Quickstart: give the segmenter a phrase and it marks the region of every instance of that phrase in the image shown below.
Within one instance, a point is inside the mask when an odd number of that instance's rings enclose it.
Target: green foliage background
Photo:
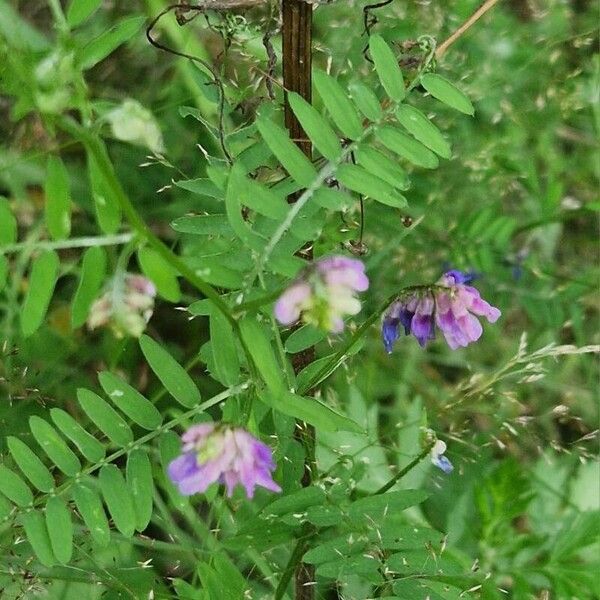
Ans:
[[[257,260],[250,250],[257,232],[270,235],[285,213],[264,190],[273,182],[280,197],[298,189],[307,165],[282,180],[281,157],[263,142],[270,124],[281,123],[281,92],[269,101],[264,75],[269,66],[261,38],[270,29],[277,53],[276,6],[244,13],[247,20],[211,16],[212,31],[201,17],[182,28],[170,17],[160,22],[161,41],[217,65],[225,87],[224,123],[228,146],[237,161],[259,166],[253,189],[219,186],[228,177],[217,133],[220,94],[202,67],[152,48],[143,35],[143,23],[164,8],[164,3],[24,2],[0,0],[0,450],[0,585],[2,598],[143,598],[272,598],[297,541],[307,539],[305,560],[317,566],[317,598],[597,598],[599,479],[597,445],[598,248],[597,244],[600,104],[597,12],[590,1],[504,1],[452,46],[435,70],[466,92],[476,109],[473,118],[434,101],[418,86],[409,98],[451,141],[453,156],[431,171],[403,163],[411,182],[365,199],[363,256],[372,285],[343,338],[314,336],[319,367],[338,357],[340,366],[320,387],[320,399],[339,413],[318,412],[316,455],[321,483],[300,491],[304,449],[292,436],[300,396],[290,395],[291,415],[278,411],[269,374],[288,364],[304,340],[273,334],[267,306],[242,321],[241,336],[165,258],[158,248],[133,236],[104,175],[89,174],[90,148],[108,149],[118,182],[151,232],[235,307],[235,290],[245,289],[245,301],[275,294],[300,266],[294,251],[313,238],[316,256],[355,248],[361,231],[357,195],[343,209],[301,214],[281,252],[265,265],[261,285],[243,289]],[[216,489],[190,501],[179,496],[164,475],[164,466],[178,451],[177,433],[201,414],[237,421],[257,393],[249,427],[274,446],[285,495],[226,500]],[[446,266],[479,272],[478,288],[504,315],[474,346],[452,353],[440,339],[423,351],[412,338],[400,339],[392,356],[384,353],[375,325],[362,337],[352,337],[362,322],[402,287],[435,281]],[[372,65],[364,59],[363,3],[337,1],[314,11],[314,64],[351,91],[358,82],[386,98]],[[155,312],[142,342],[83,327],[91,300],[123,261],[153,278],[160,292]],[[379,11],[372,32],[382,35],[401,59],[406,81],[418,75],[411,61],[423,54],[401,44],[425,34],[442,41],[476,8],[472,0],[414,3],[398,0]],[[448,445],[455,472],[447,478],[423,459],[402,478],[382,505],[372,493],[422,453],[422,427],[431,427]],[[146,127],[133,143],[126,142],[110,117],[129,98]],[[192,234],[185,215],[226,213],[218,226],[237,236]],[[19,450],[39,478],[24,490],[9,475],[19,474]],[[53,423],[70,443],[50,439],[53,455],[45,456],[38,441],[52,436],[42,423]],[[80,422],[79,445],[58,425],[66,412]],[[117,414],[105,399],[125,381],[131,387]],[[318,88],[313,105],[339,131],[336,116]],[[230,216],[243,207],[258,213],[247,232]],[[102,496],[110,522],[85,516],[83,508],[97,508]],[[315,370],[299,375],[296,389],[307,389]],[[64,128],[64,116],[81,119],[82,131]],[[96,198],[104,192],[108,206],[103,214]],[[43,461],[39,464],[22,447],[23,442]],[[258,351],[262,335],[269,350]],[[253,192],[264,205],[252,206]]]

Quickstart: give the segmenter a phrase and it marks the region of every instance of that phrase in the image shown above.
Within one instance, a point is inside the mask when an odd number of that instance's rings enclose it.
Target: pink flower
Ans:
[[[253,498],[255,486],[260,486],[275,492],[280,492],[281,488],[273,481],[272,476],[275,466],[270,447],[261,442],[243,429],[224,426],[220,427],[210,423],[203,423],[192,427],[182,436],[183,448],[182,454],[168,465],[168,477],[177,485],[181,494],[186,496],[205,492],[209,485],[216,482],[225,484],[229,498],[238,484],[242,485],[248,498]]]

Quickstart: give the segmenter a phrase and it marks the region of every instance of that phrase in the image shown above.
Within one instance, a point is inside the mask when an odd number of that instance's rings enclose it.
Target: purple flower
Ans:
[[[449,460],[444,454],[447,448],[446,444],[441,440],[437,440],[434,445],[431,451],[431,462],[445,473],[448,474],[452,472],[454,468],[452,464]]]
[[[435,336],[435,325],[441,330],[450,348],[455,349],[478,340],[482,333],[482,327],[476,316],[484,316],[490,323],[494,323],[500,316],[500,311],[483,300],[475,288],[465,284],[473,279],[473,275],[452,270],[445,273],[434,286],[424,286],[411,290],[393,303],[384,314],[382,326],[382,336],[385,349],[390,353],[396,340],[399,336],[399,326],[403,325],[406,335],[413,334],[423,348]]]
[[[260,486],[275,492],[280,492],[281,488],[273,481],[271,474],[275,467],[271,449],[243,429],[224,426],[217,426],[211,423],[203,423],[192,427],[182,436],[183,453],[168,465],[168,477],[177,485],[181,494],[186,496],[205,492],[209,485],[215,482],[225,484],[227,493],[230,498],[237,484],[243,485],[248,498],[253,498],[255,486]]]
[[[318,260],[303,271],[299,277],[284,291],[275,304],[274,315],[282,325],[292,325],[301,319],[306,322],[334,333],[343,332],[344,325],[343,316],[357,314],[362,306],[355,293],[367,290],[369,285],[362,261],[342,256],[333,256]]]

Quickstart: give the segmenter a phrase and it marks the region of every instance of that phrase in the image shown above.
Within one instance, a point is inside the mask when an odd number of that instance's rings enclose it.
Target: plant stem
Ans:
[[[390,489],[403,477],[417,465],[426,457],[427,457],[433,447],[433,443],[429,443],[420,454],[403,468],[384,485],[373,493],[372,495],[379,495],[385,493]]]
[[[56,250],[118,245],[129,243],[134,237],[133,233],[123,233],[122,234],[102,236],[92,236],[53,241],[41,241],[36,243],[34,250]],[[19,252],[24,249],[29,247],[29,242],[22,242],[4,246],[0,246],[0,254],[6,254]]]

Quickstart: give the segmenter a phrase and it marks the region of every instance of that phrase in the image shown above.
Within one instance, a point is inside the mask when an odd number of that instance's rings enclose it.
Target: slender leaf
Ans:
[[[423,87],[434,97],[445,104],[458,111],[468,115],[474,115],[474,108],[470,99],[458,88],[454,84],[438,74],[427,73],[420,76],[420,81]]]
[[[99,396],[91,391],[80,387],[77,391],[77,398],[82,409],[94,424],[117,446],[124,447],[133,441],[133,434],[130,428],[120,415]]]
[[[379,100],[373,91],[367,86],[359,82],[353,82],[349,89],[354,102],[365,117],[373,121],[378,121],[382,115],[382,110]]]
[[[311,141],[320,153],[326,158],[331,161],[337,160],[341,153],[342,149],[337,136],[326,120],[305,100],[298,94],[294,92],[288,92],[288,101],[299,122]]]
[[[10,452],[20,469],[34,487],[43,492],[50,492],[55,486],[54,480],[50,472],[34,452],[26,444],[16,437],[8,436],[6,440]]]
[[[8,275],[9,267],[8,260],[5,256],[0,254],[0,292],[3,290],[6,284]]]
[[[289,209],[284,198],[256,180],[245,178],[244,193],[241,202],[248,207],[260,214],[275,220],[280,221],[284,219]]]
[[[108,521],[100,498],[97,492],[85,484],[80,482],[73,488],[73,498],[78,511],[89,530],[91,536],[95,543],[102,547],[106,547],[110,542],[110,533]]]
[[[0,249],[2,245],[7,245],[15,243],[17,239],[17,224],[16,219],[11,210],[8,201],[4,198],[0,196]]]
[[[95,438],[91,435],[69,414],[63,410],[58,408],[51,408],[50,415],[54,423],[64,436],[70,440],[78,449],[81,454],[89,461],[93,463],[99,462],[105,457],[105,450],[103,445]]]
[[[423,490],[400,490],[377,495],[374,495],[356,500],[350,507],[348,513],[350,520],[356,522],[366,519],[379,519],[395,512],[401,511],[407,508],[421,503],[428,497],[428,493]]]
[[[46,525],[54,555],[61,563],[66,564],[70,562],[72,556],[73,546],[73,526],[71,517],[71,513],[64,501],[59,496],[51,496],[46,505]]]
[[[219,310],[212,310],[209,321],[210,331],[211,346],[216,374],[219,380],[226,386],[232,386],[239,382],[240,374],[240,367],[235,338],[233,330],[231,325]]]
[[[109,372],[101,372],[98,377],[102,388],[116,406],[134,422],[145,429],[153,431],[159,427],[162,423],[162,415],[152,403],[136,390],[124,381],[115,375]]]
[[[450,146],[436,126],[421,112],[417,108],[404,104],[397,107],[396,114],[398,120],[416,139],[439,155],[444,158],[450,158],[451,154],[451,150]]]
[[[66,15],[68,24],[72,27],[76,27],[82,23],[97,10],[103,0],[71,0],[67,10],[67,14]]]
[[[155,341],[144,334],[140,339],[140,346],[144,355],[150,366],[161,382],[170,394],[182,405],[190,408],[195,406],[200,403],[201,399],[200,393],[193,381],[185,369],[164,349]]]
[[[409,187],[409,181],[406,173],[399,164],[381,152],[369,146],[361,146],[356,153],[356,157],[359,164],[365,169],[391,185],[397,189],[404,190]]]
[[[436,155],[416,140],[401,132],[398,129],[388,126],[380,128],[375,135],[381,143],[387,148],[418,166],[431,169],[435,168],[439,165],[439,161]]]
[[[103,466],[100,470],[98,479],[101,491],[108,510],[118,530],[126,537],[131,537],[135,531],[136,517],[132,495],[120,471],[115,465],[110,464]]]
[[[362,123],[359,115],[349,98],[347,93],[334,78],[319,70],[315,70],[313,74],[313,78],[315,86],[326,108],[338,129],[342,132],[344,136],[353,139],[357,139],[362,135],[363,131]]]
[[[52,426],[45,420],[33,414],[29,420],[29,425],[34,438],[53,463],[65,474],[72,477],[78,474],[82,468],[78,458],[67,445]]]
[[[171,227],[177,232],[196,235],[219,236],[232,236],[233,232],[226,215],[218,214],[187,216],[178,218],[171,223]]]
[[[119,228],[121,221],[121,209],[118,200],[114,195],[112,189],[107,183],[92,154],[88,152],[87,158],[88,174],[93,198],[96,217],[99,226],[102,231],[107,234],[114,234]]]
[[[28,284],[28,288],[21,311],[21,327],[24,337],[30,336],[40,327],[45,317],[54,289],[57,280],[59,267],[59,258],[55,251],[47,251],[38,256],[32,263]]]
[[[326,333],[322,330],[314,327],[311,325],[305,325],[292,332],[285,342],[284,347],[288,353],[296,353],[314,345],[322,340],[326,337]]]
[[[173,269],[160,254],[150,247],[144,246],[138,250],[138,258],[142,271],[155,285],[159,295],[171,302],[177,302],[181,299],[181,294],[177,277],[177,273]]]
[[[313,201],[321,207],[332,210],[341,210],[352,205],[355,201],[352,197],[342,191],[331,188],[325,187],[317,190],[313,196]]]
[[[338,169],[336,176],[339,182],[346,187],[363,195],[371,197],[380,202],[387,205],[398,208],[403,207],[407,205],[406,199],[399,193],[388,183],[359,166],[351,164],[342,164]]]
[[[369,46],[369,50],[379,78],[388,95],[397,102],[401,102],[406,95],[402,73],[395,54],[382,37],[377,34],[370,36]]]
[[[0,492],[15,504],[21,507],[27,507],[33,500],[33,496],[31,490],[21,478],[21,477],[0,463]]]
[[[140,532],[144,531],[147,527],[152,516],[154,487],[153,481],[152,470],[149,458],[146,452],[138,449],[131,452],[128,457],[126,469],[126,481],[132,496],[136,520],[136,530]]]
[[[71,321],[73,328],[79,327],[84,324],[87,318],[91,305],[98,295],[106,274],[106,253],[103,248],[95,246],[87,249],[83,255],[80,279],[72,304]]]
[[[47,567],[51,567],[55,565],[57,561],[53,553],[51,543],[46,526],[46,521],[39,511],[35,510],[22,515],[21,520],[27,538],[35,554],[42,564]]]
[[[62,239],[68,237],[71,229],[69,176],[65,166],[61,159],[55,156],[51,156],[47,162],[47,170],[45,186],[45,217],[48,230],[52,238],[57,239]]]

